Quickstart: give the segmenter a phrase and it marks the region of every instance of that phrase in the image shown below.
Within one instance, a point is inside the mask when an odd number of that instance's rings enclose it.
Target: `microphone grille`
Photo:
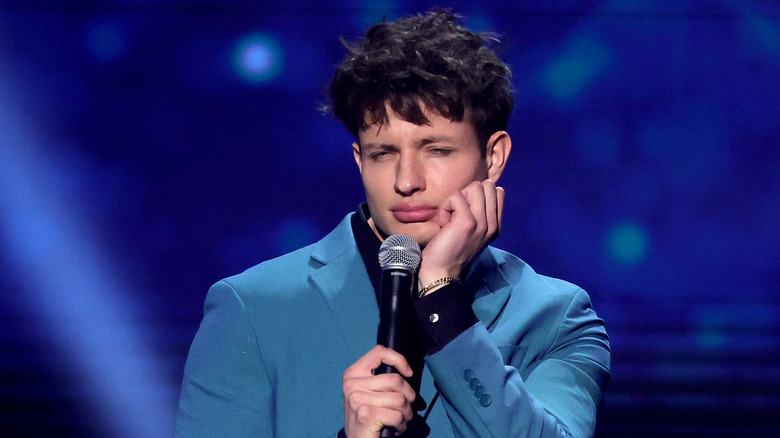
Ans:
[[[421,251],[418,243],[412,237],[402,234],[394,234],[385,239],[380,248],[378,253],[379,263],[382,270],[392,268],[416,271],[419,266],[421,259]]]

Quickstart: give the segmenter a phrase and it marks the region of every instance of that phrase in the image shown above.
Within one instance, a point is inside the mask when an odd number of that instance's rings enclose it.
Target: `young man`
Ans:
[[[207,295],[204,318],[192,346],[185,370],[176,436],[378,437],[385,426],[405,436],[460,437],[592,436],[597,407],[609,375],[609,343],[603,324],[591,308],[587,294],[574,285],[539,275],[517,257],[487,245],[500,234],[504,191],[495,185],[505,168],[512,144],[505,130],[513,103],[507,67],[487,46],[488,40],[456,24],[452,14],[437,12],[370,27],[359,45],[352,47],[329,86],[332,111],[357,138],[352,148],[368,200],[321,241],[216,283]],[[376,344],[380,271],[376,254],[382,240],[393,233],[411,235],[423,248],[414,298],[416,354],[408,358]],[[382,363],[395,367],[402,374],[373,374]]]

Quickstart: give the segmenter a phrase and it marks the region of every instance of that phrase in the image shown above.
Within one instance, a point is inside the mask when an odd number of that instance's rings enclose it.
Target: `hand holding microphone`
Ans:
[[[413,374],[409,359],[410,349],[410,331],[415,325],[411,297],[416,277],[415,273],[420,264],[421,252],[418,243],[407,235],[391,235],[381,245],[378,255],[383,274],[380,286],[380,322],[377,334],[377,345],[346,370],[343,376],[345,426],[348,436],[375,436],[378,431],[381,437],[394,437],[396,432],[403,432],[414,414],[411,406],[416,397],[415,391],[407,380]],[[396,427],[382,427],[388,424]]]

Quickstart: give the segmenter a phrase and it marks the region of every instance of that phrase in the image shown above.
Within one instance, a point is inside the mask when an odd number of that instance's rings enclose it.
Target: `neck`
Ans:
[[[380,231],[373,220],[373,218],[368,218],[367,221],[368,224],[374,233],[379,239],[379,240],[383,242],[386,239],[387,235]]]

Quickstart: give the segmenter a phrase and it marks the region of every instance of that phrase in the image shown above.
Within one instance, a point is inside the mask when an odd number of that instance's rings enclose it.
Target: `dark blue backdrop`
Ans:
[[[161,437],[170,434],[185,356],[201,316],[205,292],[213,281],[318,239],[364,198],[345,130],[316,110],[333,67],[342,57],[338,36],[354,37],[383,16],[392,19],[431,7],[424,1],[338,1],[314,7],[301,0],[283,2],[139,0],[70,2],[0,1],[0,382],[0,433],[4,436],[74,436]],[[515,147],[502,183],[508,194],[504,233],[495,245],[514,252],[543,273],[576,282],[588,290],[611,335],[614,372],[599,423],[598,436],[742,436],[779,434],[780,390],[780,308],[775,290],[780,281],[780,78],[780,8],[775,1],[560,1],[449,2],[471,28],[504,34],[503,57],[513,66],[517,101],[510,128]]]

